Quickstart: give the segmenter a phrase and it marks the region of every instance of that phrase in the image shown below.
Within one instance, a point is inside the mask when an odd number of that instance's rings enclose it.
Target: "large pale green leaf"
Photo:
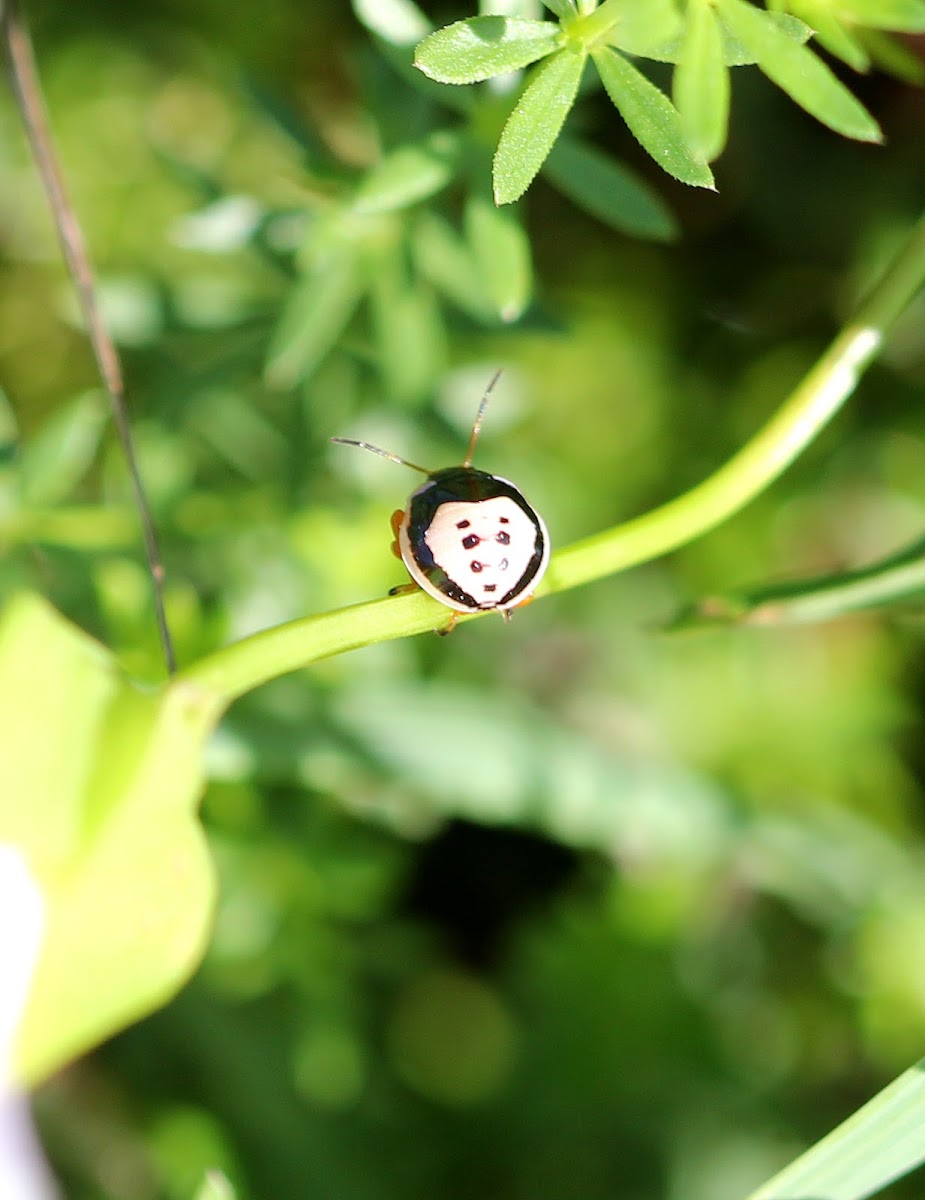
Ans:
[[[669,208],[653,188],[629,168],[587,143],[562,136],[558,140],[544,165],[543,173],[563,193],[584,210],[618,231],[631,236],[669,242],[677,236],[678,226]]]
[[[497,16],[483,16],[460,21],[437,31],[422,41],[415,54],[415,65],[426,75],[440,82],[458,84],[472,83],[524,67],[553,52],[561,44],[562,34],[556,23]]]
[[[678,113],[668,98],[622,55],[610,47],[601,47],[591,53],[608,94],[630,130],[643,147],[667,173],[690,185],[713,188],[713,177],[709,167],[694,157],[686,142]]]
[[[510,208],[497,208],[488,192],[479,190],[470,191],[466,200],[464,214],[464,229],[492,308],[492,314],[505,322],[516,320],[529,304],[532,292],[532,265],[529,240],[517,215]]]
[[[160,691],[139,689],[122,676],[109,653],[33,596],[13,600],[0,619],[0,841],[20,852],[40,886],[46,910],[46,929],[25,1015],[13,1050],[16,1074],[30,1084],[166,1000],[181,986],[201,958],[210,919],[214,889],[213,871],[194,812],[202,782],[200,759],[203,742],[221,711],[213,693],[179,683]]]
[[[673,97],[687,142],[694,156],[706,162],[712,161],[722,150],[727,136],[730,90],[729,71],[724,63],[721,31],[710,0],[691,0],[687,12],[687,23],[676,69],[673,76]]]
[[[925,1162],[925,1059],[896,1079],[844,1122],[789,1166],[749,1196],[748,1200],[861,1200],[880,1191],[890,1183]]]
[[[507,121],[497,148],[493,165],[494,192],[496,203],[503,204],[515,201],[524,193],[546,159],[574,102],[582,76],[586,56],[570,49],[557,52],[538,68]]]
[[[768,14],[741,0],[716,0],[716,8],[722,20],[753,54],[760,69],[797,103],[823,123],[839,133],[860,140],[876,142],[883,139],[879,127],[865,108],[812,51],[781,34],[774,22],[768,19]]]

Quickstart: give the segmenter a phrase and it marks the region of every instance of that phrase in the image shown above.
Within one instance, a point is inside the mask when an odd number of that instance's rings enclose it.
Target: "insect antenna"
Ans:
[[[331,441],[338,444],[348,445],[358,447],[401,465],[405,466],[429,476],[432,472],[397,455],[382,449],[364,441],[340,437],[331,437]]]
[[[472,430],[466,456],[463,464],[466,468],[470,467],[476,443],[479,436],[483,420],[489,399],[496,384],[503,373],[503,369],[499,369],[491,379],[481,400]]]

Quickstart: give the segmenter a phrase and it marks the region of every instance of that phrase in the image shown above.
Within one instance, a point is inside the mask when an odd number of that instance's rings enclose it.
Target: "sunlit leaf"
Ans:
[[[494,195],[498,205],[513,202],[523,194],[541,167],[553,145],[575,100],[585,63],[585,56],[570,49],[557,52],[538,68],[507,121],[500,139],[493,163]]]
[[[368,30],[389,44],[397,46],[406,46],[415,44],[428,35],[432,29],[431,23],[412,0],[353,0],[353,8],[357,17]]]
[[[678,235],[678,227],[671,211],[655,190],[632,170],[589,144],[564,136],[559,138],[543,167],[544,176],[550,179],[558,189],[582,209],[621,233],[659,241],[669,241]]]
[[[619,22],[608,37],[608,44],[631,55],[671,63],[677,63],[683,43],[683,29],[669,38],[654,36],[652,29],[641,20],[636,23],[625,25]],[[786,37],[802,45],[814,35],[812,28],[789,13],[765,12],[764,16]],[[749,49],[725,27],[720,24],[723,63],[727,66],[738,66],[755,64],[756,59]]]
[[[833,9],[840,15],[860,25],[883,30],[914,33],[925,31],[925,0],[834,0]]]
[[[624,57],[610,47],[603,47],[591,53],[608,94],[634,136],[662,169],[679,180],[694,186],[713,188],[713,177],[709,168],[693,156],[686,142],[678,113],[667,97]]]
[[[830,53],[839,58],[856,71],[865,72],[870,68],[870,57],[852,30],[839,20],[826,0],[791,0],[791,6],[795,15],[806,21],[815,31],[817,43]]]
[[[908,46],[899,38],[875,30],[867,29],[857,31],[856,35],[873,62],[881,69],[901,80],[919,86],[925,84],[925,62]]]
[[[496,75],[522,68],[553,52],[560,45],[562,34],[556,23],[497,16],[485,16],[467,19],[438,30],[420,43],[415,54],[415,65],[428,77],[444,83],[464,84],[484,80]]]
[[[876,142],[882,139],[878,124],[864,107],[808,47],[799,45],[780,33],[764,12],[741,0],[716,0],[716,6],[721,18],[754,55],[759,68],[804,109],[838,133],[861,140]]]
[[[673,80],[673,97],[687,141],[694,156],[708,162],[717,157],[725,143],[728,125],[730,86],[728,69],[724,64],[721,32],[711,4],[706,0],[692,0],[687,11],[688,18],[686,30]]]
[[[577,9],[573,0],[543,0],[543,4],[560,20],[567,20],[577,16]]]
[[[29,861],[46,905],[46,927],[41,954],[15,1049],[15,1066],[20,1077],[32,1083],[170,997],[188,976],[201,956],[211,914],[215,880],[194,811],[202,784],[201,747],[219,712],[208,693],[178,686],[161,693],[139,690],[123,677],[105,649],[62,619],[37,597],[25,596],[10,604],[0,620],[0,760],[3,764],[3,786],[0,790],[0,841],[16,848]]]
[[[465,233],[494,312],[504,323],[516,320],[529,304],[532,292],[532,267],[530,243],[519,217],[509,208],[497,208],[489,194],[475,189],[467,196],[464,213]]]

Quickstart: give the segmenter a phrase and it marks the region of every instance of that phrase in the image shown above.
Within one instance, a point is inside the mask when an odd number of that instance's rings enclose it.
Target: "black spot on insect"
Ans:
[[[491,584],[483,586],[483,591],[486,593],[494,593],[497,589],[497,584]]]
[[[506,531],[502,531],[496,535],[496,541],[502,545],[506,545],[510,543],[510,535]]]
[[[464,529],[470,526],[470,520],[463,520],[458,522],[456,526],[459,529]]]
[[[483,564],[477,560],[473,560],[470,564],[470,569],[475,573],[480,573],[483,569]]]
[[[476,547],[480,543],[480,538],[475,534],[470,534],[463,537],[462,544],[465,549],[470,550]]]
[[[499,519],[501,524],[505,524],[509,523],[509,518],[503,516]]]

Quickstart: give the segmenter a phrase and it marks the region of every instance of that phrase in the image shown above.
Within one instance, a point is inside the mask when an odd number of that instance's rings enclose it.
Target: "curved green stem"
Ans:
[[[886,332],[925,281],[925,219],[923,215],[851,321],[774,416],[734,457],[692,490],[645,515],[568,547],[554,556],[538,595],[565,590],[654,558],[696,538],[735,513],[773,482],[811,441],[852,392],[862,371],[876,355]],[[328,656],[377,642],[437,629],[446,623],[447,610],[423,593],[383,599],[292,622],[245,639],[214,654],[181,672],[180,682],[206,688],[229,701],[263,682]]]

